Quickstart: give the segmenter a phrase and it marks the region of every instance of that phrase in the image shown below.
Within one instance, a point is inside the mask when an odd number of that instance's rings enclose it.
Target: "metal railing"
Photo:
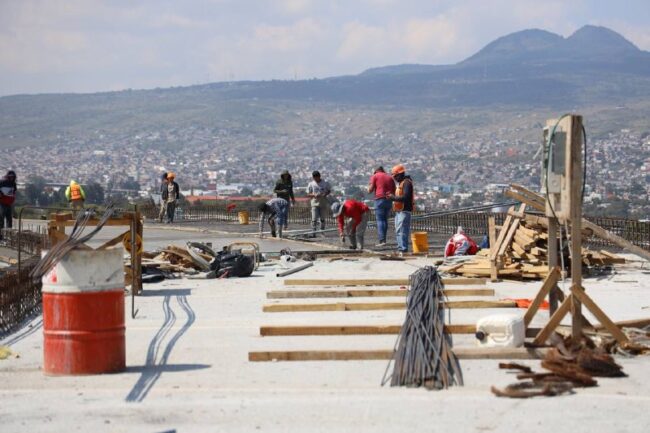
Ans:
[[[458,226],[462,226],[469,235],[479,238],[487,234],[488,216],[495,216],[496,224],[501,225],[506,217],[506,213],[472,212],[464,212],[433,215],[427,215],[422,212],[413,212],[412,231],[425,231],[430,233],[447,234],[454,234]],[[178,222],[238,222],[238,211],[248,210],[250,222],[255,222],[259,220],[258,201],[238,202],[236,208],[229,210],[227,201],[215,204],[195,206],[181,206],[178,210]],[[650,222],[621,218],[593,217],[586,216],[588,220],[644,249],[650,250]],[[288,221],[293,224],[309,225],[311,221],[311,207],[298,205],[290,208]],[[155,220],[158,215],[159,207],[152,205],[141,206],[141,211],[146,218]],[[587,241],[588,245],[603,247],[616,247],[613,243],[592,235]],[[333,225],[336,221],[328,214],[325,219],[328,225]],[[369,219],[369,224],[374,226],[375,218],[373,211]]]

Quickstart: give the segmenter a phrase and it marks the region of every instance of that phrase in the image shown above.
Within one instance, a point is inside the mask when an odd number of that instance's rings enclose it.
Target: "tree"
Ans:
[[[100,184],[96,182],[92,182],[83,187],[86,195],[86,202],[90,204],[103,204],[105,199],[104,190]]]
[[[46,184],[46,180],[39,176],[33,176],[28,179],[25,189],[25,197],[28,204],[35,205],[44,205],[43,201],[44,191]]]

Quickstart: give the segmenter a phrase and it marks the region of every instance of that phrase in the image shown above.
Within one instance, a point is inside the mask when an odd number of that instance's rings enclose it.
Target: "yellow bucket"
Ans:
[[[415,253],[425,253],[429,251],[428,240],[428,236],[427,232],[413,232],[411,236],[413,251]]]
[[[247,211],[242,211],[238,212],[239,223],[242,225],[248,225],[249,223],[249,212]]]

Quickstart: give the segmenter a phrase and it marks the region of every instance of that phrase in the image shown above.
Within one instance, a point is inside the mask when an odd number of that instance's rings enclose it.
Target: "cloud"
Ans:
[[[313,0],[273,0],[277,2],[281,10],[290,14],[296,14],[303,13],[309,10],[313,4]]]

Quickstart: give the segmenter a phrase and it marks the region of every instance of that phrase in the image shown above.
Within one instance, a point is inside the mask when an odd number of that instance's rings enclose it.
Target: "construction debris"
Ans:
[[[572,392],[574,387],[589,387],[598,386],[595,377],[627,377],[623,370],[603,348],[597,348],[591,340],[585,337],[578,344],[572,344],[570,336],[563,340],[556,334],[556,347],[547,352],[541,366],[550,372],[535,372],[527,366],[511,363],[498,364],[500,369],[514,369],[521,372],[516,377],[521,381],[510,385],[503,389],[492,387],[491,391],[499,397],[522,398],[537,396],[553,396]]]
[[[474,256],[465,257],[463,263],[454,263],[440,269],[446,273],[461,275],[467,277],[482,277],[491,276],[495,270],[498,277],[510,279],[522,279],[537,280],[546,278],[549,270],[548,259],[548,219],[544,216],[515,212],[512,207],[495,243],[490,249],[481,250]],[[608,268],[616,264],[625,263],[625,259],[615,254],[603,250],[594,252],[583,247],[582,252],[582,261],[586,273],[591,268]],[[565,268],[569,268],[570,260],[567,253],[564,258]],[[592,233],[585,228],[583,236],[588,236]],[[563,245],[568,245],[568,241],[564,238]]]
[[[154,268],[167,278],[173,278],[182,275],[197,275],[197,278],[209,278],[242,277],[248,276],[253,272],[255,265],[255,259],[248,255],[235,250],[231,251],[226,250],[215,253],[207,245],[195,242],[188,242],[186,248],[169,245],[158,253],[144,252],[142,266],[145,273],[157,274],[159,272],[149,272]],[[157,277],[150,280],[157,281]]]

